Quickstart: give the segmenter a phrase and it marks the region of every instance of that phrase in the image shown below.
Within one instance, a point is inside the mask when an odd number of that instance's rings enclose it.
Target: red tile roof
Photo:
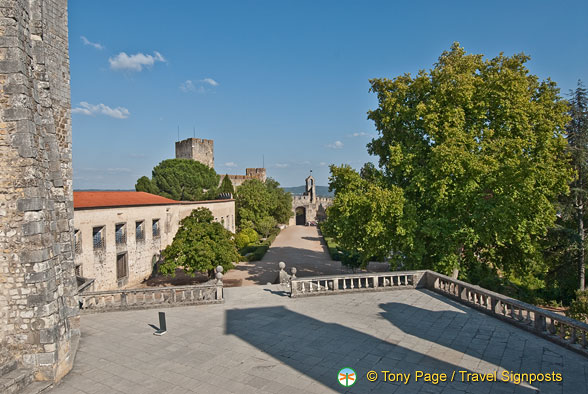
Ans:
[[[74,191],[74,209],[79,208],[117,207],[128,206],[159,205],[176,204],[180,202],[160,196],[144,192],[122,191]]]

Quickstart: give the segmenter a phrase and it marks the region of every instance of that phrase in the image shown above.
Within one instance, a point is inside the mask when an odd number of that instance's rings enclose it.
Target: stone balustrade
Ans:
[[[81,313],[107,312],[119,310],[144,309],[160,307],[185,306],[189,305],[223,303],[223,266],[217,266],[215,270],[215,280],[211,280],[205,284],[198,285],[142,288],[89,292],[80,292],[78,296]]]
[[[413,288],[426,288],[461,303],[524,329],[558,344],[588,356],[588,325],[557,313],[543,309],[486,289],[428,270],[400,271],[380,273],[365,273],[307,277],[301,278],[292,278],[290,282],[291,290],[291,297],[337,294],[364,291],[380,291]]]
[[[291,281],[291,297],[296,297],[354,292],[363,291],[377,291],[423,287],[423,278],[426,271],[397,271],[395,272],[388,272],[348,274],[294,278]]]
[[[579,352],[588,356],[588,324],[564,316],[485,289],[432,271],[426,271],[427,287],[436,292],[519,327],[536,334],[558,344]]]
[[[119,310],[142,309],[152,308],[166,306],[184,306],[188,305],[220,303],[224,302],[223,297],[223,290],[222,283],[214,283],[201,285],[129,289],[109,291],[86,292],[79,295],[80,307],[82,313],[88,313],[103,312]]]

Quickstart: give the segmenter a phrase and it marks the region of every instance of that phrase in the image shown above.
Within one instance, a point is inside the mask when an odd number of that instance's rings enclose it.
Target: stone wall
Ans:
[[[214,144],[213,140],[192,138],[188,138],[188,139],[176,142],[175,147],[176,158],[182,158],[195,160],[211,168],[214,168]]]
[[[67,0],[0,0],[0,291],[0,373],[16,365],[33,369],[37,380],[58,380],[71,369],[80,333],[79,324],[76,283],[72,249],[73,211],[71,151],[71,132],[67,8]]]
[[[179,222],[197,208],[206,208],[211,211],[216,221],[222,223],[227,230],[235,232],[235,200],[212,200],[212,201],[163,205],[124,207],[112,207],[85,209],[76,208],[74,218],[79,241],[76,246],[75,260],[81,276],[95,279],[94,290],[99,291],[135,287],[152,274],[153,258],[158,257],[162,250],[171,243],[179,227]],[[105,244],[103,248],[94,248],[93,239],[93,227],[104,227]],[[126,254],[127,264],[127,277],[117,278],[117,257],[121,254]],[[116,224],[124,224],[124,242],[116,242],[115,229]],[[159,234],[154,237],[153,226],[153,219],[159,220]],[[143,222],[143,237],[137,237],[137,222]]]

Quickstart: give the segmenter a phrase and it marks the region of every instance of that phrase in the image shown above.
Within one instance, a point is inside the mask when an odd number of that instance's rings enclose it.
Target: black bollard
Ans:
[[[166,320],[165,313],[163,312],[159,312],[159,328],[158,330],[154,332],[154,335],[160,336],[166,333],[167,331],[166,324]]]

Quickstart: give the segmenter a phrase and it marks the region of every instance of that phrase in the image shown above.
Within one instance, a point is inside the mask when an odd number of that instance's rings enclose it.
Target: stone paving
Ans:
[[[227,286],[236,286],[274,283],[277,278],[278,270],[278,263],[283,260],[287,265],[286,271],[290,274],[290,268],[297,267],[297,277],[346,273],[351,271],[339,262],[331,260],[323,241],[315,226],[291,226],[282,230],[266,254],[261,261],[240,263],[225,275],[224,281]],[[388,263],[371,263],[368,269],[372,271],[388,271]]]
[[[251,286],[225,289],[226,304],[161,309],[167,313],[168,334],[154,337],[152,325],[157,325],[157,310],[118,312],[82,316],[82,338],[73,371],[56,387],[52,389],[51,394],[93,393],[338,393],[463,393],[586,393],[588,385],[588,359],[501,321],[461,305],[427,290],[401,290],[292,299],[284,295],[285,289],[274,286]],[[458,372],[453,382],[443,382],[436,385],[414,380],[416,371],[446,373],[461,371],[474,372],[511,371],[518,373],[562,373],[563,382],[526,384],[462,382]],[[359,378],[351,388],[342,387],[337,380],[338,371],[345,367],[353,368]],[[383,381],[382,370],[411,374],[408,384]],[[379,372],[378,381],[367,381],[366,374],[370,369]]]

